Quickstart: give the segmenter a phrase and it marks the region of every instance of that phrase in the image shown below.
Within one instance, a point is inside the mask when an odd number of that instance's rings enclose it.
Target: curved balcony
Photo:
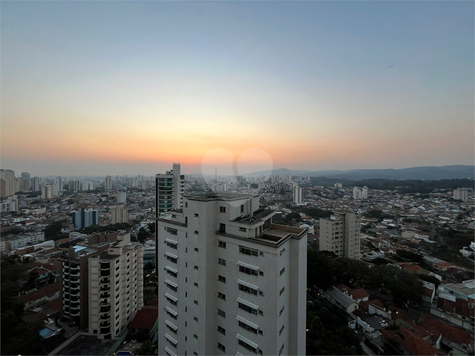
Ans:
[[[71,306],[71,310],[79,310],[80,308],[80,307],[79,303],[73,304],[72,302]]]
[[[80,316],[80,314],[79,310],[77,311],[71,311],[70,317],[71,316]]]
[[[69,274],[70,273],[70,269],[68,268],[64,268],[63,271],[63,275]]]
[[[70,287],[71,291],[75,291],[80,289],[80,287],[78,283],[74,283],[74,284],[72,283]]]
[[[68,309],[63,309],[63,315],[69,315],[70,314]]]
[[[111,307],[109,306],[100,306],[100,308],[99,312],[102,313],[109,313],[111,309]]]
[[[68,301],[69,303],[70,298],[69,294],[64,294],[63,297],[63,301]]]
[[[63,275],[63,281],[69,282],[70,278],[69,274],[67,275]]]
[[[110,321],[104,321],[106,322],[101,322],[100,325],[101,328],[110,327]]]
[[[108,270],[101,270],[100,273],[100,277],[110,277],[110,269],[106,269]]]
[[[110,268],[110,262],[100,262],[100,269],[103,270],[109,270]]]
[[[73,270],[79,270],[80,268],[81,267],[77,264],[74,264],[70,265],[70,268]]]
[[[79,291],[71,291],[70,296],[73,297],[79,297],[80,295]]]
[[[102,299],[103,298],[110,298],[110,293],[106,292],[104,292],[100,294],[100,298]]]
[[[72,272],[70,275],[71,279],[76,278],[78,278],[80,276],[79,272]]]
[[[101,286],[100,289],[101,292],[106,292],[110,291],[110,286],[106,285],[105,286]]]
[[[107,278],[101,278],[100,281],[101,284],[106,284],[110,283],[110,278],[106,277]]]
[[[110,327],[101,327],[100,330],[100,334],[109,334],[110,332]]]
[[[110,320],[110,313],[108,314],[101,314],[99,318],[100,321],[103,322],[101,321],[106,321]]]

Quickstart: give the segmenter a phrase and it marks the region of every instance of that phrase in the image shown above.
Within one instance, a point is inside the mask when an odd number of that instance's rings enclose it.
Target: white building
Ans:
[[[320,219],[320,227],[319,248],[322,250],[334,252],[337,256],[355,259],[360,259],[360,245],[361,223],[361,217],[355,213],[345,212],[336,212],[331,217],[326,219],[324,218]]]
[[[353,199],[356,200],[368,199],[368,189],[365,185],[363,188],[359,187],[354,187],[353,190]]]
[[[111,208],[110,211],[111,220],[111,224],[123,223],[127,223],[129,221],[128,216],[128,209],[125,208],[124,205],[119,205],[121,206],[116,206]]]
[[[293,203],[297,204],[301,204],[302,202],[302,188],[300,188],[297,184],[293,189]]]
[[[126,327],[134,317],[136,313],[143,305],[143,247],[139,244],[130,242],[130,234],[121,231],[109,234],[90,236],[87,242],[82,242],[63,252],[62,259],[62,283],[61,296],[63,303],[61,317],[63,322],[68,322],[69,325],[77,325],[79,329],[90,335],[94,335],[101,339],[116,339],[125,332]]]
[[[53,186],[54,185],[48,184],[41,187],[42,195],[41,194],[42,199],[51,199],[53,196]]]
[[[104,186],[106,191],[107,190],[112,190],[112,180],[111,176],[106,176]]]
[[[306,323],[306,308],[307,230],[272,224],[272,217],[275,211],[259,209],[259,197],[255,196],[229,193],[185,195],[183,211],[171,211],[171,219],[158,218],[157,225],[158,232],[157,251],[159,282],[159,329],[158,336],[159,354],[178,355],[218,355],[222,354],[305,355]]]
[[[13,250],[24,247],[28,245],[33,245],[44,241],[45,239],[44,232],[34,232],[30,233],[27,233],[17,237],[9,238],[10,242],[10,246],[11,250]]]
[[[15,188],[15,175],[13,170],[6,169],[0,169],[0,197],[5,197],[9,196],[14,195],[16,191]]]
[[[172,209],[178,209],[182,208],[183,204],[184,182],[184,175],[180,175],[180,164],[173,164],[173,169],[165,174],[156,174],[156,210],[159,214],[160,217],[165,215]]]
[[[457,200],[461,200],[464,202],[468,201],[467,200],[468,194],[468,188],[458,188],[453,190],[453,199]]]
[[[118,338],[125,330],[136,314],[143,306],[143,246],[130,242],[130,233],[118,237],[122,240],[113,243],[106,252],[92,256],[89,260],[88,270],[89,278],[89,312],[89,335],[96,335],[100,339]]]

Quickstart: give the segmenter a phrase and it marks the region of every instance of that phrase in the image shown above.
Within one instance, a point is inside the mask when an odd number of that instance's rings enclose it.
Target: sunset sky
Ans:
[[[474,163],[474,3],[449,1],[357,2],[137,2],[95,1],[61,2],[9,2],[1,1],[1,167],[14,170],[18,177],[23,170],[35,175],[151,175],[170,169],[173,162],[180,162],[185,171],[199,172],[203,160],[210,151],[225,153],[215,156],[214,165],[239,164],[241,174],[259,169],[259,161],[267,170],[270,160],[274,168],[319,170],[324,169],[389,168]]]

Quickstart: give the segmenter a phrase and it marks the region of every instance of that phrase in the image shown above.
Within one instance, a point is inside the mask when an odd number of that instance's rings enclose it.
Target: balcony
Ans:
[[[70,287],[71,291],[78,291],[80,288],[79,284],[77,283],[71,283]]]
[[[100,281],[101,284],[106,284],[110,283],[110,278],[101,278]]]
[[[78,278],[80,276],[79,272],[72,272],[70,275],[71,279],[76,278]]]
[[[109,334],[110,332],[110,327],[106,327],[102,328],[101,326],[100,330],[100,334]]]
[[[70,296],[73,297],[79,297],[80,295],[79,291],[71,291]]]
[[[101,329],[102,328],[110,327],[110,321],[104,321],[106,322],[101,322],[100,325]]]
[[[100,269],[103,270],[110,270],[110,262],[100,262]]]
[[[100,273],[100,277],[110,277],[110,269],[105,270],[101,269]]]
[[[70,317],[71,316],[75,317],[76,316],[80,316],[80,311],[79,310],[75,311],[71,311]]]
[[[109,313],[111,309],[111,307],[109,306],[101,306],[100,309],[100,311],[98,312],[103,313]]]
[[[101,314],[99,320],[100,318],[101,323],[103,321],[106,321],[110,320],[110,314]]]
[[[110,293],[105,292],[107,293],[102,293],[100,294],[100,298],[110,298]]]
[[[70,272],[69,268],[65,268],[64,270],[63,268],[63,275],[68,275]]]
[[[100,287],[100,291],[103,292],[105,292],[110,291],[110,286],[108,285],[103,285]]]
[[[79,303],[71,303],[71,310],[79,310],[80,308],[80,307]]]

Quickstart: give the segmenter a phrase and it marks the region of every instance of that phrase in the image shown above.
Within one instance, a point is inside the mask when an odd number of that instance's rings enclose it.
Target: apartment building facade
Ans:
[[[96,235],[89,237],[87,242],[72,247],[62,255],[62,284],[61,295],[63,303],[61,315],[62,320],[72,325],[77,325],[81,331],[102,339],[116,338],[122,334],[127,324],[132,320],[136,313],[143,305],[143,246],[130,242],[130,234],[123,232],[115,232],[102,235]]]
[[[319,248],[321,250],[334,252],[337,256],[355,259],[360,259],[360,245],[361,223],[361,216],[354,213],[340,211],[335,213],[329,218],[324,218],[320,219],[320,225]]]
[[[159,292],[159,354],[176,355],[192,355],[249,354],[264,355],[305,354],[307,239],[307,230],[273,224],[272,217],[276,212],[259,208],[259,197],[232,193],[185,195],[183,210],[171,211],[171,219],[158,218],[157,229]]]
[[[166,216],[171,209],[180,209],[183,205],[184,181],[184,175],[181,175],[181,171],[180,164],[173,164],[173,169],[165,174],[156,174],[156,209],[158,216]]]

